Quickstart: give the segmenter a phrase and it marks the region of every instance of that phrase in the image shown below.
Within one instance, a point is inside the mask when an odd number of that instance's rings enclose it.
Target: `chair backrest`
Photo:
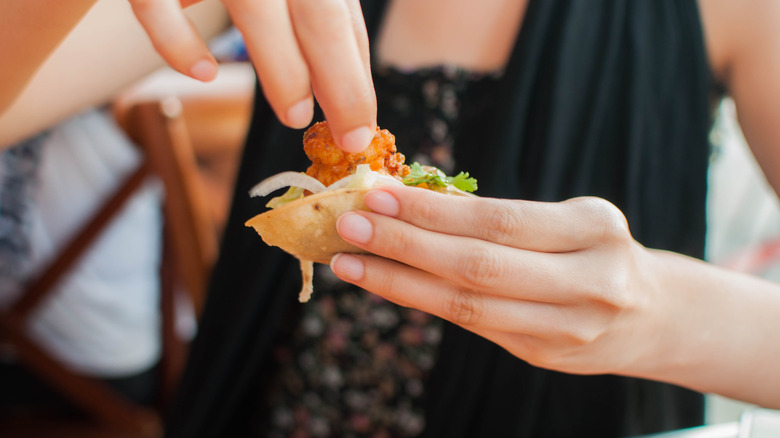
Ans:
[[[31,281],[14,304],[0,313],[0,340],[10,345],[20,362],[71,401],[112,429],[130,431],[141,437],[157,437],[162,431],[158,413],[151,409],[135,405],[122,397],[102,381],[73,372],[40,346],[27,332],[27,323],[40,303],[52,292],[53,288],[86,252],[101,234],[135,191],[139,189],[149,174],[149,163],[143,162],[125,180],[41,272],[38,277]]]
[[[144,152],[151,171],[162,181],[165,188],[164,213],[164,248],[162,274],[163,349],[164,355],[161,364],[164,400],[169,400],[175,389],[186,358],[186,350],[175,326],[177,310],[176,292],[185,290],[197,316],[201,314],[212,268],[217,256],[219,240],[231,197],[234,175],[251,114],[254,89],[254,73],[249,63],[222,65],[220,77],[213,83],[203,84],[166,70],[162,78],[150,78],[151,87],[143,84],[118,98],[113,108],[116,121]]]
[[[177,97],[168,97],[160,101],[138,102],[129,107],[124,115],[125,128],[135,142],[142,147],[148,161],[150,169],[162,182],[165,189],[163,208],[165,223],[164,242],[170,245],[171,254],[167,254],[163,261],[173,258],[177,276],[182,282],[198,312],[201,308],[211,265],[216,257],[217,247],[217,238],[210,220],[198,175],[197,163],[182,112],[182,103]]]
[[[161,275],[162,355],[160,366],[160,400],[163,407],[173,394],[186,358],[187,342],[179,333],[176,326],[178,307],[184,290],[198,316],[203,306],[211,269],[217,255],[219,237],[233,183],[232,176],[249,120],[255,78],[248,65],[231,66],[225,78],[215,84],[178,86],[179,81],[190,81],[182,76],[167,76],[169,82],[151,92],[142,85],[122,95],[113,106],[116,121],[143,152],[144,159],[62,250],[37,279],[30,284],[12,307],[0,315],[0,337],[16,350],[21,362],[73,402],[102,423],[141,437],[159,436],[161,432],[160,411],[131,404],[99,380],[75,374],[39,346],[27,335],[25,325],[37,306],[110,223],[113,217],[148,177],[156,177],[162,182],[165,192],[163,207],[164,224]]]

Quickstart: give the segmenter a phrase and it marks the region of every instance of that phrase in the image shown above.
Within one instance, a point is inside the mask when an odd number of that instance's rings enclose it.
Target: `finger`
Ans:
[[[356,41],[360,55],[365,71],[366,75],[373,84],[372,79],[370,53],[370,45],[361,6],[359,0],[346,0],[351,16],[352,27],[355,35]],[[316,84],[312,84],[315,95],[319,95]],[[348,149],[353,147],[347,146]]]
[[[367,42],[359,42],[365,37],[356,35],[356,28],[364,27],[362,19],[352,16],[360,11],[352,11],[346,0],[290,0],[290,11],[295,32],[308,65],[317,99],[325,114],[334,140],[341,148],[349,152],[358,152],[366,148],[374,136],[376,124],[376,101],[370,76],[367,72],[366,60]]]
[[[218,70],[216,61],[207,46],[183,11],[178,0],[130,0],[132,8],[139,22],[143,26],[156,50],[171,67],[184,74],[202,81],[209,81],[215,78]]]
[[[574,255],[564,254],[538,253],[495,244],[468,237],[455,236],[428,231],[405,222],[369,212],[350,212],[341,216],[337,222],[337,230],[345,241],[380,256],[398,261],[446,279],[462,287],[479,291],[490,295],[542,302],[569,302],[576,298],[573,293],[587,273],[579,273],[583,266]]]
[[[367,76],[370,80],[372,76],[371,70],[370,51],[370,46],[365,22],[361,5],[359,0],[347,0],[347,4],[349,8],[352,21],[352,26],[361,59]]]
[[[533,364],[563,371],[583,373],[601,373],[610,372],[620,368],[606,368],[603,361],[584,363],[579,358],[583,352],[594,351],[605,338],[605,329],[615,316],[601,308],[585,308],[502,298],[481,294],[475,291],[456,287],[447,281],[401,263],[375,256],[348,254],[339,254],[331,260],[331,268],[338,277],[400,305],[415,308],[440,317],[475,333],[503,347],[516,356]]]
[[[507,299],[478,293],[472,290],[456,287],[450,282],[415,268],[381,257],[347,254],[339,254],[331,260],[331,268],[338,277],[400,305],[415,308],[440,317],[470,330],[492,331],[504,333],[525,334],[537,336],[550,336],[562,322],[557,306],[549,304]]]
[[[314,104],[311,88],[309,71],[295,35],[289,11],[285,0],[230,0],[224,2],[236,28],[242,33],[249,55],[256,70],[264,95],[282,123],[293,128],[304,128],[312,121]]]
[[[588,248],[612,237],[623,237],[628,232],[624,216],[612,204],[597,198],[579,198],[557,203],[444,195],[433,191],[407,187],[388,186],[369,192],[365,198],[366,205],[376,212],[397,218],[422,228],[448,234],[471,237],[499,244],[533,251],[552,252],[569,252]]]

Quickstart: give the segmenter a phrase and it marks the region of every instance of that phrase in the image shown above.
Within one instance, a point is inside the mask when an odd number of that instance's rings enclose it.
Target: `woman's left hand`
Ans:
[[[346,241],[376,255],[337,254],[330,265],[338,277],[401,305],[416,308],[449,320],[500,345],[518,357],[538,366],[574,373],[627,373],[652,352],[654,340],[667,319],[662,291],[653,274],[653,255],[632,238],[624,216],[615,206],[600,198],[578,198],[558,203],[550,203],[441,195],[432,191],[406,187],[386,187],[369,192],[364,200],[372,212],[349,212],[340,217],[337,230]]]

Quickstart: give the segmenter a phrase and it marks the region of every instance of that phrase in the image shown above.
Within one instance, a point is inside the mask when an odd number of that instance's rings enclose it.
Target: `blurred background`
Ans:
[[[739,126],[737,112],[733,101],[726,97],[717,108],[715,125],[711,133],[711,141],[713,148],[709,179],[707,257],[712,262],[733,269],[756,274],[775,281],[780,281],[780,205],[777,196],[767,182],[746,143]],[[751,406],[714,395],[707,397],[707,423],[718,423],[737,420],[742,412]]]
[[[212,48],[222,64],[220,75],[213,83],[204,84],[187,78],[168,69],[161,69],[120,93],[107,109],[117,124],[148,157],[140,167],[143,178],[151,177],[159,181],[165,194],[161,203],[166,220],[163,236],[162,266],[163,296],[160,313],[163,321],[162,367],[161,394],[151,407],[138,407],[103,391],[99,384],[94,390],[86,389],[88,380],[70,379],[69,372],[23,340],[2,345],[0,359],[17,358],[20,350],[38,364],[32,368],[49,376],[44,382],[70,394],[65,397],[68,415],[5,405],[0,413],[0,437],[88,437],[155,436],[159,435],[160,415],[173,391],[186,354],[187,344],[195,333],[210,268],[216,256],[219,240],[229,207],[237,162],[250,117],[255,79],[238,33],[232,29],[212,40]],[[761,173],[742,136],[734,103],[728,97],[718,105],[715,125],[710,136],[713,148],[710,175],[707,258],[716,264],[780,281],[780,203]],[[707,396],[707,424],[735,422],[751,406],[718,396]],[[101,233],[104,222],[85,224],[85,233]]]

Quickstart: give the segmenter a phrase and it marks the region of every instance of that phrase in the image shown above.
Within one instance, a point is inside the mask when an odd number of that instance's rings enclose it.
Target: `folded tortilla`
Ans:
[[[256,216],[244,223],[254,228],[266,244],[279,247],[300,260],[308,260],[327,265],[336,253],[365,253],[365,251],[347,243],[339,236],[336,227],[336,221],[344,213],[355,210],[369,210],[362,199],[369,189],[345,188],[330,190],[307,196]]]

